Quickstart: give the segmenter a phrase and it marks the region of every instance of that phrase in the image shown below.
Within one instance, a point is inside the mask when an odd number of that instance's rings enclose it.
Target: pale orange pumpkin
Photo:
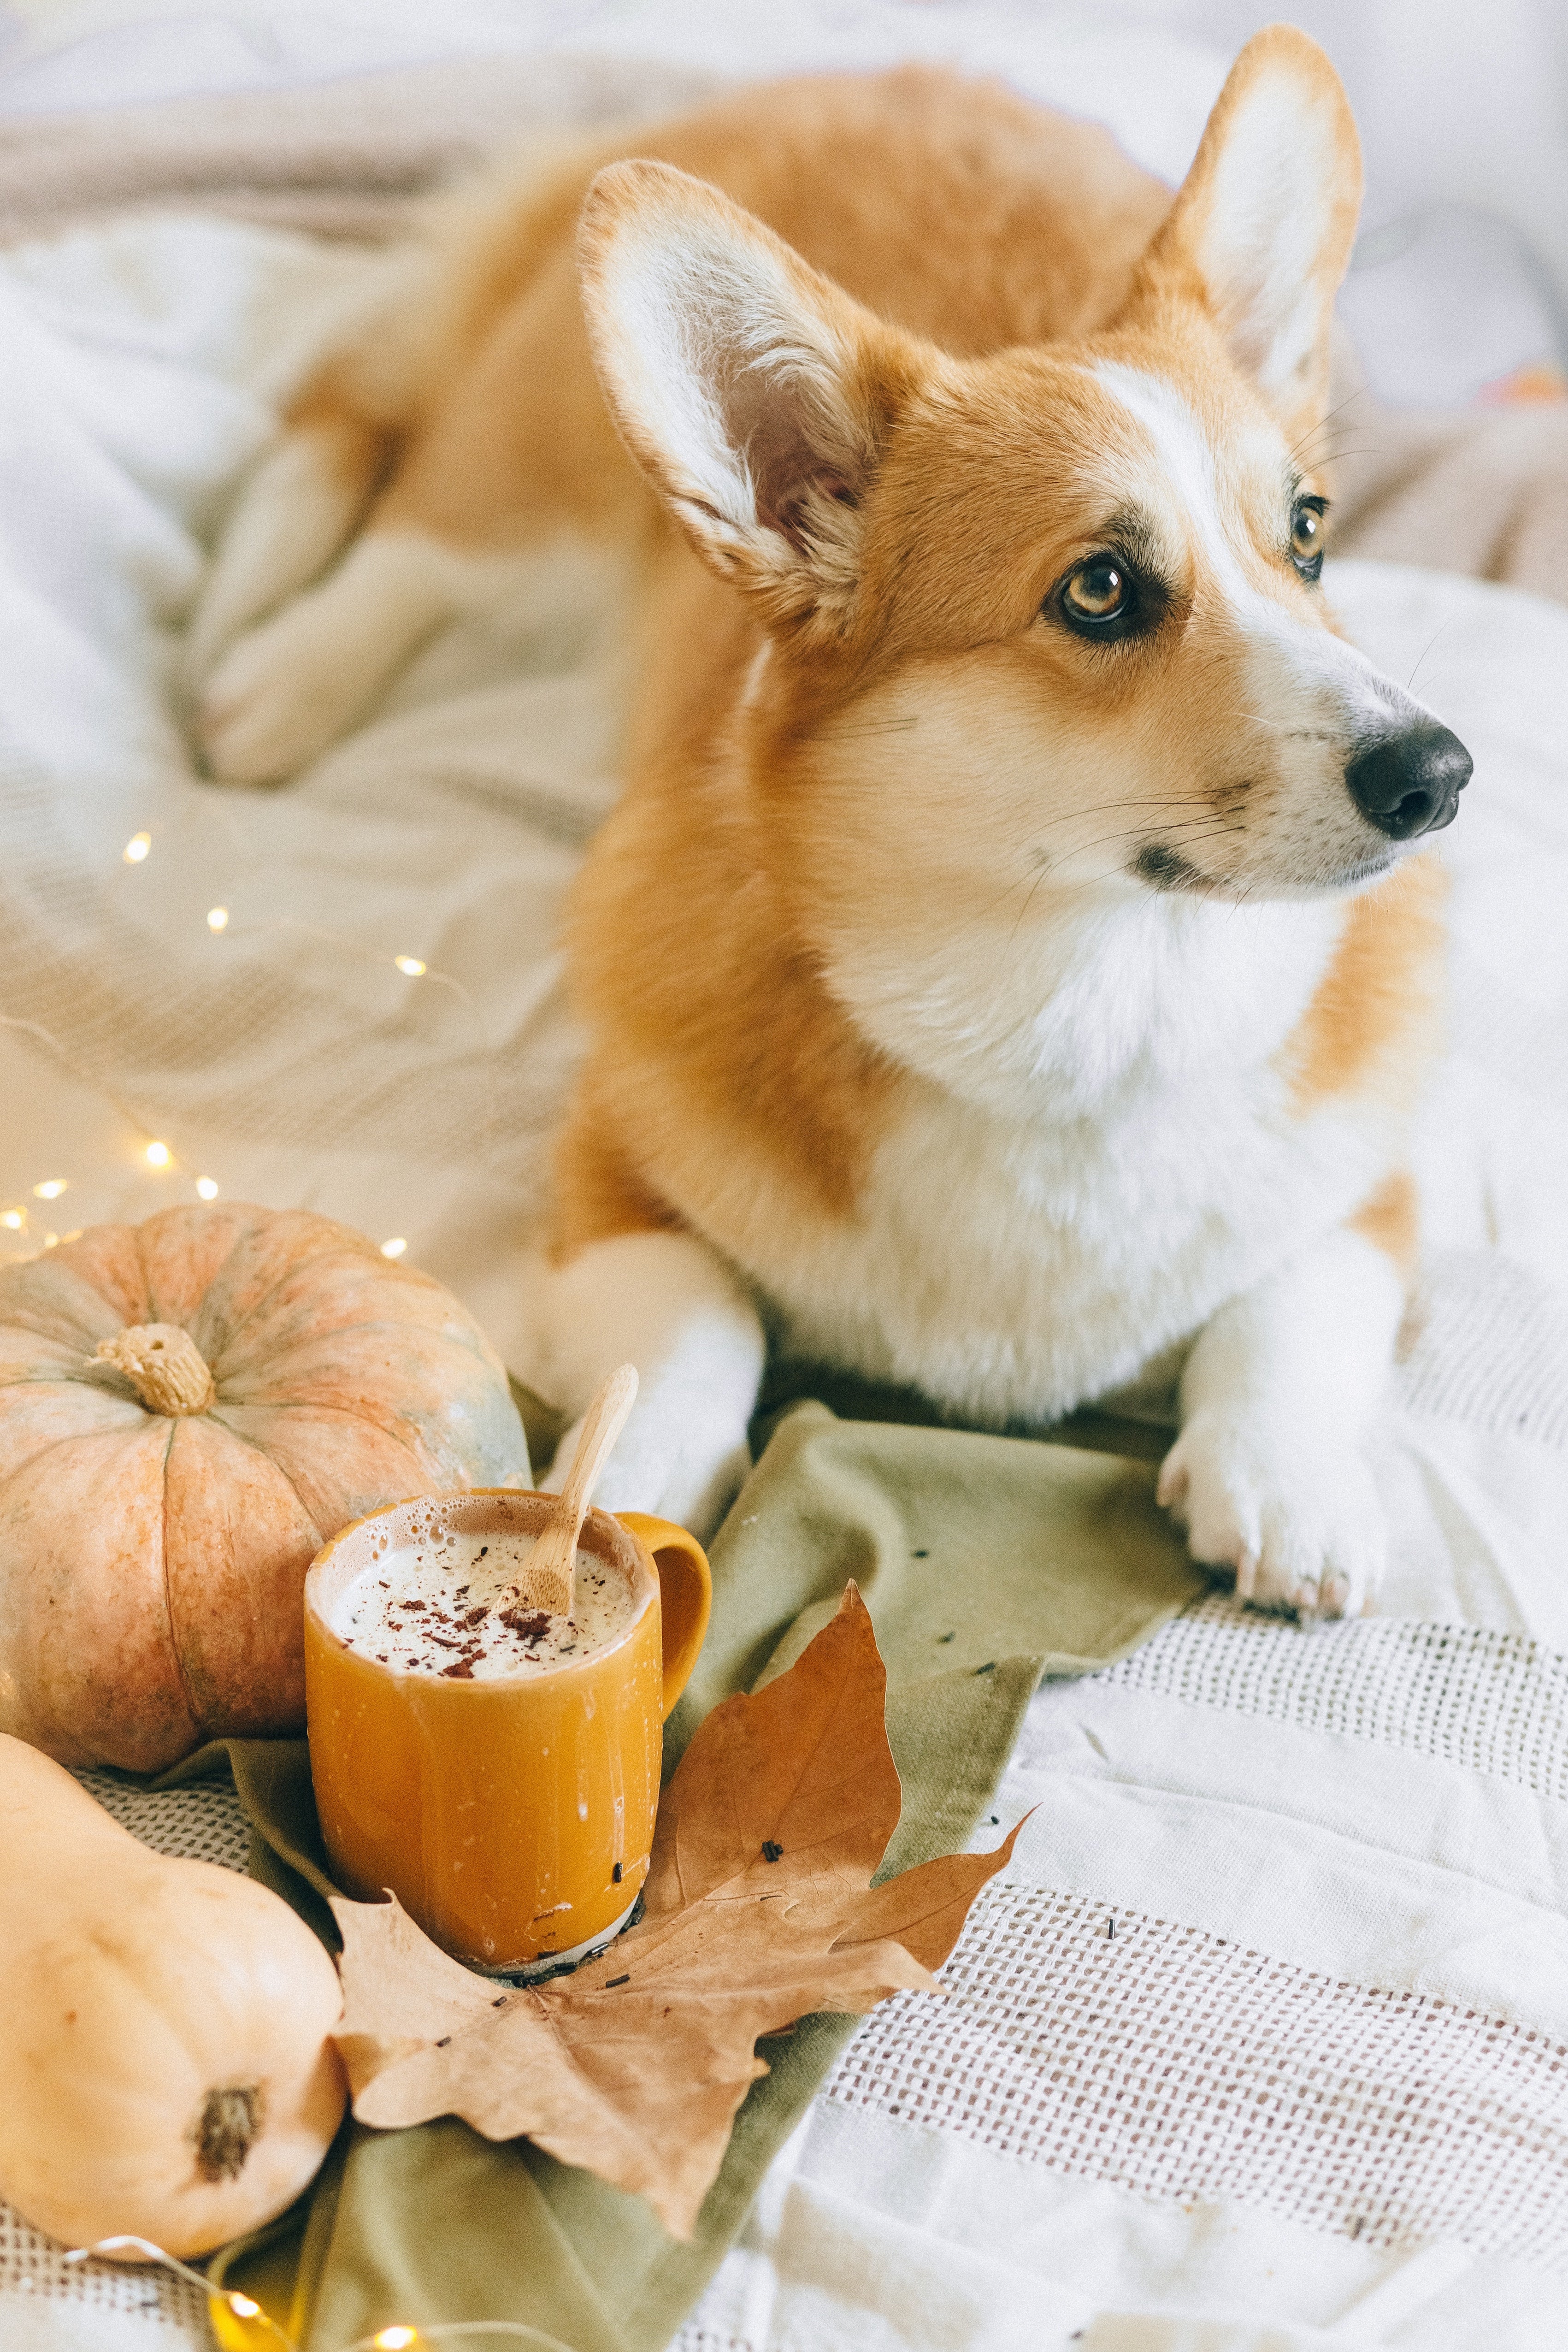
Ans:
[[[303,1728],[302,1582],[314,1552],[348,1522],[400,1497],[529,1481],[526,1443],[503,1366],[467,1312],[434,1280],[386,1260],[366,1237],[316,1214],[228,1205],[171,1209],[140,1226],[105,1225],[0,1275],[0,1726],[65,1762],[156,1771],[214,1736],[285,1734]]]
[[[0,2190],[35,2227],[75,2244],[122,2233],[144,2236],[177,2255],[204,2252],[280,2213],[315,2176],[347,2103],[342,2068],[330,2036],[341,2015],[341,1990],[329,1954],[288,1906],[256,1882],[210,1864],[167,1858],[139,1843],[59,1768],[22,1742],[0,1738],[0,1979],[7,1998],[0,2050]]]

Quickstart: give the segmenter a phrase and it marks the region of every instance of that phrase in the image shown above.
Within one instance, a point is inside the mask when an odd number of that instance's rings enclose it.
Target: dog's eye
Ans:
[[[1134,606],[1134,592],[1131,578],[1123,565],[1109,556],[1096,556],[1070,573],[1061,591],[1061,604],[1065,616],[1076,625],[1092,630],[1129,617]]]
[[[1291,559],[1300,574],[1308,581],[1315,581],[1321,572],[1324,543],[1323,518],[1327,502],[1316,498],[1299,501],[1292,513],[1291,541]]]

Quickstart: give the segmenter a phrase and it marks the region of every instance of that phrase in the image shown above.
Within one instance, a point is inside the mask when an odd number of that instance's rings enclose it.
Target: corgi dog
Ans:
[[[1097,131],[942,72],[808,80],[731,98],[660,132],[454,195],[437,209],[399,292],[316,371],[236,509],[196,623],[204,752],[217,778],[278,779],[355,722],[421,640],[455,615],[583,571],[634,598],[640,633],[622,801],[591,848],[571,903],[568,950],[586,1054],[558,1148],[556,1222],[533,1381],[572,1412],[626,1355],[642,1384],[600,1498],[709,1527],[738,1478],[767,1343],[924,1394],[972,1423],[1044,1425],[1079,1405],[1174,1378],[1179,1425],[1157,1486],[1200,1560],[1256,1602],[1330,1615],[1364,1609],[1386,1549],[1371,1455],[1419,1232],[1406,1136],[1441,1021],[1443,880],[1421,845],[1453,817],[1471,761],[1451,732],[1337,635],[1321,584],[1327,499],[1312,455],[1324,417],[1332,308],[1358,217],[1360,152],[1346,99],[1327,58],[1298,30],[1272,26],[1239,54],[1175,202]]]

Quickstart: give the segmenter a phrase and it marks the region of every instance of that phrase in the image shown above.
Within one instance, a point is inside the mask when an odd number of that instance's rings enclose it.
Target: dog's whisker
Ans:
[[[1445,620],[1434,633],[1420,655],[1406,683],[1407,691],[1412,688],[1416,677],[1441,635],[1450,626],[1454,616]]]
[[[1134,827],[1100,835],[1088,841],[1073,845],[1067,856],[1082,856],[1096,848],[1114,843],[1131,844],[1147,838],[1145,829]],[[1205,825],[1206,820],[1194,818],[1157,828],[1164,837],[1178,834],[1189,838],[1196,833],[1198,838],[1204,836],[1197,830]],[[1241,827],[1228,828],[1239,831]]]
[[[870,719],[852,725],[834,728],[831,740],[838,741],[869,740],[913,731],[919,724],[918,719],[912,717],[905,719],[890,718],[884,720]]]
[[[1325,430],[1334,418],[1359,401],[1367,396],[1364,388],[1359,387],[1328,412],[1303,434],[1289,453],[1293,458],[1319,434]]]
[[[1146,808],[1164,810],[1192,808],[1207,811],[1212,810],[1212,802],[1207,793],[1171,798],[1157,796],[1143,799],[1128,799],[1098,803],[1091,808],[1066,811],[1037,828],[1037,837],[1067,824],[1125,809]]]
[[[1232,824],[1216,824],[1198,830],[1200,821],[1191,820],[1184,826],[1172,826],[1160,829],[1166,836],[1182,833],[1184,847],[1193,846],[1201,842],[1246,833],[1246,826]],[[1116,835],[1105,835],[1078,845],[1074,854],[1080,856],[1117,842],[1131,844],[1141,839],[1136,830]],[[1113,866],[1090,879],[1098,881],[1109,878],[1123,870],[1119,866]]]

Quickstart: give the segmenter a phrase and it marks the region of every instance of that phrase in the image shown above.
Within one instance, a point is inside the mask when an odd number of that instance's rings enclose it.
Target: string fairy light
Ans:
[[[155,2263],[196,2287],[205,2297],[214,2332],[225,2352],[266,2352],[266,2347],[282,2347],[284,2352],[298,2352],[293,2341],[255,2299],[236,2290],[217,2287],[202,2273],[150,2240],[135,2235],[118,2233],[89,2245],[68,2250],[62,2260],[72,2266],[90,2260]]]
[[[449,974],[432,972],[425,960],[408,953],[396,953],[392,960],[396,970],[408,979],[432,978],[446,984],[467,1002],[471,1002],[467,991]],[[145,830],[133,835],[121,854],[127,864],[140,864],[150,855],[152,835]],[[231,920],[230,908],[222,903],[209,908],[204,919],[209,931],[218,935],[227,930]],[[279,926],[306,929],[334,945],[354,951],[355,944],[338,936],[285,918]]]
[[[70,2265],[90,2261],[155,2263],[195,2286],[205,2297],[214,2333],[224,2352],[299,2351],[295,2342],[254,2298],[239,2291],[218,2286],[197,2270],[145,2238],[119,2234],[66,2252],[62,2260]],[[416,2352],[416,2348],[474,2338],[501,2338],[536,2347],[536,2352],[571,2352],[559,2339],[525,2323],[507,2319],[439,2322],[425,2326],[392,2323],[342,2347],[342,2352]]]
[[[148,1168],[162,1173],[178,1166],[175,1152],[166,1141],[152,1136],[134,1110],[94,1071],[83,1066],[57,1036],[35,1021],[0,1014],[0,1027],[27,1033],[46,1046],[70,1074],[107,1099],[146,1139],[141,1155]],[[238,926],[239,930],[300,930],[343,952],[374,963],[383,963],[386,952],[287,916],[272,923]],[[399,952],[389,960],[403,978],[443,985],[472,1008],[471,993],[452,975],[431,968],[423,958]],[[51,1230],[38,1237],[28,1234],[28,1212],[24,1204],[0,1210],[0,1232],[28,1237],[37,1248],[51,1249],[78,1235],[79,1228],[64,1236]],[[152,832],[143,828],[131,836],[121,852],[125,864],[139,865],[146,860],[153,845]],[[35,1199],[48,1202],[57,1200],[69,1188],[69,1178],[50,1176],[31,1187]],[[217,903],[207,909],[204,919],[210,933],[216,935],[229,931],[233,919],[228,905]],[[217,1199],[220,1188],[215,1179],[204,1175],[192,1180],[197,1197],[204,1202]],[[392,1236],[381,1244],[382,1254],[392,1262],[403,1256],[408,1245],[406,1236]],[[14,1255],[4,1262],[18,1263]]]
[[[47,1229],[41,1234],[30,1226],[29,1210],[25,1203],[15,1203],[0,1210],[0,1233],[25,1236],[36,1242],[34,1255],[81,1238],[83,1228],[77,1227],[64,1233]],[[162,1172],[178,1165],[172,1147],[155,1138],[142,1148],[141,1157],[150,1169]],[[31,1189],[35,1199],[53,1203],[70,1189],[72,1179],[54,1177],[39,1181]],[[197,1197],[205,1203],[215,1200],[222,1190],[217,1181],[207,1174],[191,1180]],[[391,1255],[400,1255],[406,1244],[400,1241]],[[9,1265],[23,1262],[9,1255],[3,1262]]]
[[[257,936],[282,929],[299,931],[340,952],[370,963],[383,965],[388,961],[405,979],[428,981],[449,990],[472,1008],[471,992],[452,975],[431,967],[424,959],[403,951],[388,958],[383,949],[370,948],[343,935],[293,917],[281,917],[273,921],[234,924],[232,911],[225,904],[211,907],[204,919],[207,929],[214,934],[227,932],[233,928],[235,936]]]

